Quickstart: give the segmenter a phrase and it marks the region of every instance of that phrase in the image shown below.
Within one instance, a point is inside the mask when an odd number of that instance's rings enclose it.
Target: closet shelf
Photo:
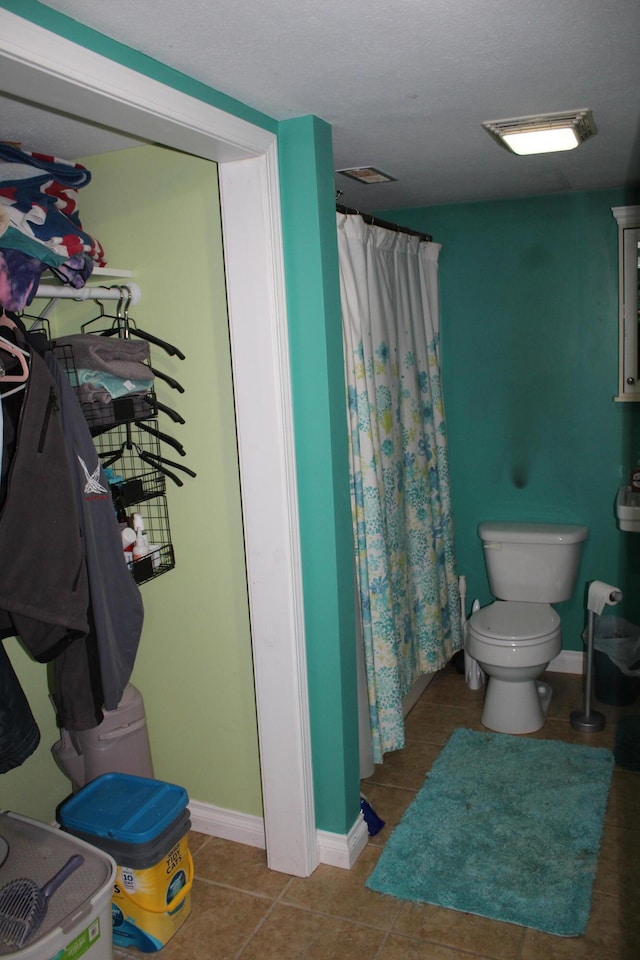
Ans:
[[[128,278],[133,277],[133,271],[129,270],[119,269],[107,267],[95,267],[92,272],[92,277],[100,276],[101,277]]]

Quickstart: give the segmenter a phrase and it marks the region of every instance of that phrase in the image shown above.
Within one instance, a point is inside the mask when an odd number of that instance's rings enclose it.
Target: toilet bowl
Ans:
[[[551,604],[569,599],[575,586],[582,546],[588,532],[588,527],[578,525],[498,522],[482,522],[477,529],[482,541],[490,588],[496,600],[474,612],[467,622],[465,649],[484,671],[488,677],[481,721],[488,728],[502,733],[523,734],[535,732],[544,726],[551,696],[551,688],[537,679],[562,649],[561,620]]]
[[[537,679],[559,652],[562,647],[560,617],[549,604],[502,601],[496,601],[475,612],[469,620],[465,646],[469,654],[478,662],[489,678],[481,719],[484,726],[499,732],[522,734],[534,732],[544,725],[551,692],[548,685],[539,683]]]

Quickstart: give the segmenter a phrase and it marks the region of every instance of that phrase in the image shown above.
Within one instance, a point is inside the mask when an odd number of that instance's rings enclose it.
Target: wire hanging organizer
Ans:
[[[161,455],[159,440],[144,432],[135,424],[125,424],[114,429],[93,440],[108,478],[112,498],[118,519],[128,530],[135,530],[137,516],[143,529],[147,555],[135,560],[132,552],[126,560],[137,583],[143,583],[167,572],[175,566],[175,557],[172,544],[166,496],[166,472],[158,467],[164,459]],[[152,468],[143,470],[144,464]]]
[[[171,537],[166,494],[167,480],[182,488],[185,477],[196,477],[195,472],[180,462],[164,457],[160,443],[168,444],[182,457],[186,452],[177,439],[159,428],[158,417],[163,414],[176,424],[186,423],[180,413],[156,398],[154,384],[157,377],[179,393],[185,392],[179,382],[151,365],[150,345],[161,347],[169,355],[181,360],[185,357],[178,348],[137,327],[128,313],[131,298],[127,287],[121,287],[115,315],[109,315],[98,297],[99,313],[81,326],[82,333],[60,338],[52,343],[52,349],[76,394],[103,468],[121,530],[124,559],[137,583],[141,584],[175,568],[175,558]],[[129,395],[119,396],[125,390]]]
[[[81,326],[82,334],[61,338],[53,343],[54,355],[61,345],[72,345],[74,355],[73,370],[69,377],[91,433],[95,436],[118,425],[158,417],[158,408],[154,386],[155,373],[151,370],[149,350],[147,343],[129,344],[130,326],[128,311],[131,301],[131,293],[128,286],[117,287],[119,295],[116,314],[108,314],[100,298],[94,298],[99,307],[99,314]],[[121,373],[119,377],[110,376],[108,369],[108,357]],[[101,323],[102,329],[95,328],[90,334],[84,332],[95,323]],[[117,344],[110,340],[111,334],[116,334]]]
[[[147,434],[143,434],[136,425],[119,427],[97,438],[94,442],[103,466],[107,472],[114,504],[118,511],[137,506],[145,501],[164,494],[166,490],[166,475],[159,471],[153,461],[157,455],[149,449],[150,445],[159,452],[159,443]],[[152,469],[144,470],[145,461],[151,465]]]
[[[126,423],[96,438],[94,442],[109,482],[110,491],[118,519],[125,529],[136,530],[136,516],[143,530],[147,555],[135,560],[131,550],[125,557],[136,582],[141,584],[171,570],[175,565],[175,556],[172,544],[166,496],[166,473],[157,468],[161,460],[159,440],[141,431],[138,425]],[[152,467],[145,470],[144,465]]]

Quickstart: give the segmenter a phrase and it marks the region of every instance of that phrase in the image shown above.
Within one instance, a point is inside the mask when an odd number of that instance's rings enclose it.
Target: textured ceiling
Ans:
[[[46,5],[278,119],[314,113],[332,125],[336,169],[372,164],[397,178],[395,183],[363,187],[337,174],[335,186],[343,191],[342,202],[370,210],[626,186],[639,182],[640,167],[640,7],[637,0],[324,0],[182,0],[108,0],[41,0]],[[599,134],[573,152],[520,159],[500,148],[481,127],[481,121],[580,108],[592,109]],[[74,156],[125,146],[127,141],[111,141],[104,130],[94,144],[85,127],[86,145],[76,150],[81,128],[69,133],[63,144],[74,144]],[[60,120],[48,130],[42,115],[30,136],[64,136]],[[16,123],[29,124],[29,112],[22,108]],[[48,143],[31,145],[52,150]]]

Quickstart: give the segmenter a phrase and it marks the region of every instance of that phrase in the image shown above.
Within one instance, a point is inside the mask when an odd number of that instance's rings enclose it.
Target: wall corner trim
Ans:
[[[192,828],[195,832],[263,849],[266,848],[264,822],[261,817],[245,814],[197,801],[191,800],[189,804]],[[320,830],[316,831],[319,862],[345,869],[351,869],[368,843],[368,828],[360,813],[349,834],[341,834]]]
[[[345,869],[351,869],[368,843],[368,828],[360,813],[358,818],[348,834],[340,834],[317,830],[317,836],[319,859],[321,863]]]

